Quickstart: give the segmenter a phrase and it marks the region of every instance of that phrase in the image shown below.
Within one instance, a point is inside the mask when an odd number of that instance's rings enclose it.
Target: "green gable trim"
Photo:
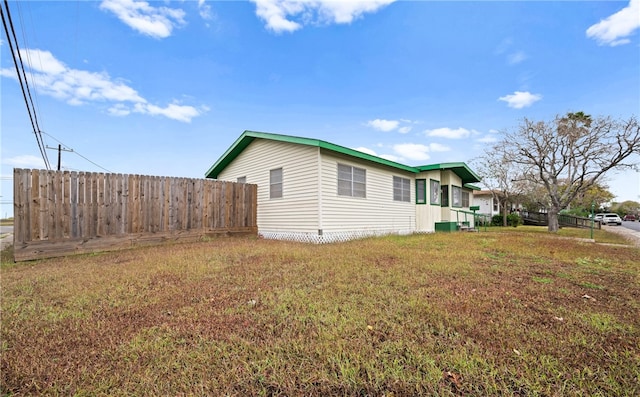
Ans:
[[[227,166],[255,139],[264,139],[316,147],[333,152],[368,161],[413,173],[419,172],[415,167],[411,167],[362,152],[324,141],[316,139],[269,133],[252,131],[245,131],[205,174],[205,178],[217,178],[222,171]]]
[[[414,167],[405,165],[389,160],[352,149],[320,140],[279,134],[251,131],[246,130],[241,135],[210,168],[205,174],[206,178],[216,179],[219,175],[232,161],[236,159],[245,148],[256,139],[265,139],[269,140],[316,147],[332,152],[363,160],[390,167],[399,170],[412,173],[418,173],[423,171],[442,170],[450,170],[460,177],[463,185],[470,183],[480,182],[480,178],[463,162],[455,163],[447,163],[427,165]]]
[[[454,163],[448,163],[434,164],[422,166],[418,166],[417,169],[420,171],[449,170],[453,172],[461,178],[463,185],[470,183],[480,182],[480,177],[471,170],[465,163],[461,162],[456,162]]]

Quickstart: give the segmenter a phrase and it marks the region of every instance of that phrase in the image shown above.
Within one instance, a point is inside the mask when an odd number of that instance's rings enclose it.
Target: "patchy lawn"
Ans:
[[[14,264],[2,264],[1,394],[126,395],[546,395],[640,395],[640,249],[623,246],[598,245],[519,228],[477,233],[394,236],[321,246],[274,241],[232,238]],[[621,238],[598,230],[597,241],[621,242]]]

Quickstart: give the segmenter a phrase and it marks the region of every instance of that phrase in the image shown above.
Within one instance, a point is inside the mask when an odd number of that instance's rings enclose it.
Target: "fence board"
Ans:
[[[48,225],[47,218],[48,220],[47,201],[47,174],[40,172],[36,172],[39,183],[39,194],[38,196],[39,200],[38,204],[39,210],[38,219],[39,235],[39,239],[48,239]]]
[[[31,197],[30,204],[31,208],[30,210],[31,214],[30,219],[30,240],[39,240],[41,231],[40,225],[40,188],[39,173],[35,173],[32,178],[31,185],[31,191],[30,195]]]
[[[71,212],[70,189],[70,182],[71,176],[69,171],[64,171],[62,176],[63,192],[63,213],[62,226],[63,234],[62,238],[69,238],[71,235]]]
[[[167,241],[196,240],[206,235],[257,234],[257,186],[210,180],[133,175],[14,169],[14,259],[18,261],[88,252],[126,248],[135,245],[161,243]]]

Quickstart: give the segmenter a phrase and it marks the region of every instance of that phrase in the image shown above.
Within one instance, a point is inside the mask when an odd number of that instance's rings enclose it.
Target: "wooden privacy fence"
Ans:
[[[171,240],[195,240],[209,235],[234,233],[257,234],[257,185],[199,179],[100,173],[14,169],[14,259],[18,261],[80,253],[118,249],[140,244],[156,243]]]

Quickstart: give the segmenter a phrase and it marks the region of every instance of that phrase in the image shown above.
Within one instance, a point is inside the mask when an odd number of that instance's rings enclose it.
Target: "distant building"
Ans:
[[[503,193],[496,191],[493,192],[489,190],[480,190],[474,192],[473,201],[473,205],[481,207],[477,212],[480,214],[486,215],[490,217],[501,213],[501,208],[499,200],[497,198],[501,197]]]

